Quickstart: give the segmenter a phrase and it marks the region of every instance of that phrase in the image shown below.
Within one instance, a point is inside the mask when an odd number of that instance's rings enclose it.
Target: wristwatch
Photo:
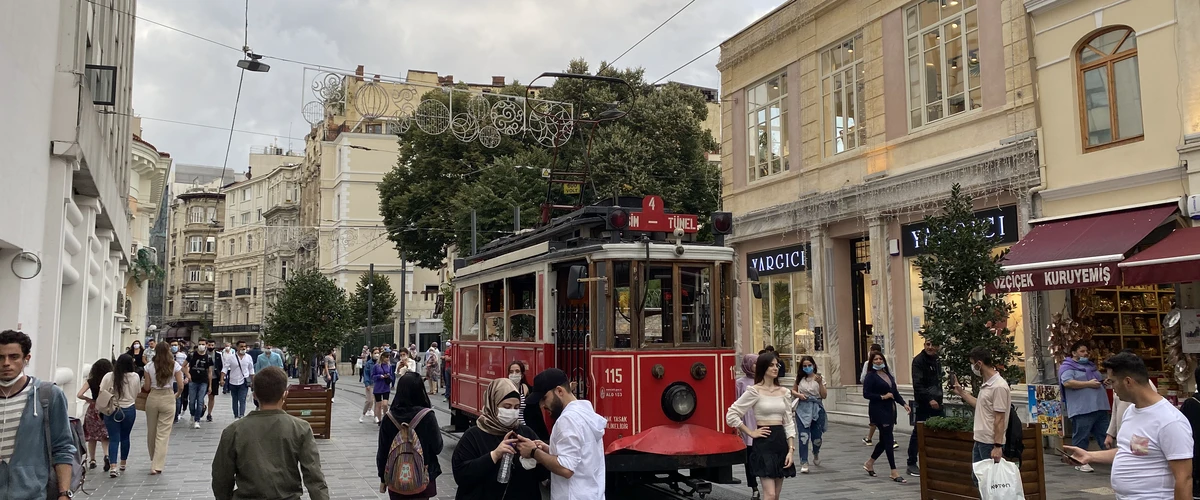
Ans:
[[[73,498],[73,492],[68,490],[64,491],[60,491],[58,495],[58,498],[62,498],[64,497],[69,498]]]
[[[993,446],[996,448],[1002,448],[1003,446],[1002,444],[998,443],[993,443]]]

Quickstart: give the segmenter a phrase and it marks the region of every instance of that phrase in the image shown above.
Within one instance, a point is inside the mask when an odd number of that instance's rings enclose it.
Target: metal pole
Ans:
[[[471,256],[475,255],[477,252],[476,235],[477,237],[477,216],[476,211],[472,208],[471,215]]]
[[[521,232],[521,214],[519,206],[514,206],[514,233]]]
[[[364,334],[365,340],[364,345],[369,347],[371,344],[373,305],[374,264],[372,262],[369,266],[369,279],[367,289],[367,326]]]
[[[400,295],[400,309],[399,313],[400,319],[400,327],[399,332],[401,340],[397,342],[397,347],[408,348],[402,344],[408,341],[407,334],[407,319],[405,315],[407,297],[406,293],[407,281],[407,266],[405,253],[401,252],[401,259]]]

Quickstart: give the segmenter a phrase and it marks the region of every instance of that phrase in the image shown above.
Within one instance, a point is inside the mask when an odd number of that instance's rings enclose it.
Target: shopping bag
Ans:
[[[972,467],[978,482],[981,500],[1020,500],[1024,498],[1023,488],[1019,468],[1015,463],[1004,460],[996,462],[989,458],[974,463]]]

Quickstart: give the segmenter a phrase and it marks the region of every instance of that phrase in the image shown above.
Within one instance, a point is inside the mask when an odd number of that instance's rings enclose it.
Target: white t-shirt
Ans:
[[[148,377],[151,382],[151,389],[172,389],[175,382],[174,373],[179,373],[183,366],[177,362],[174,365],[173,373],[167,384],[163,385],[159,385],[156,375],[155,365],[151,362],[145,366],[145,376]]]
[[[1111,484],[1118,500],[1156,500],[1172,498],[1175,482],[1167,461],[1189,459],[1193,456],[1193,439],[1190,424],[1180,411],[1164,398],[1150,406],[1141,409],[1131,405],[1126,411],[1117,439],[1117,452],[1112,466]]]

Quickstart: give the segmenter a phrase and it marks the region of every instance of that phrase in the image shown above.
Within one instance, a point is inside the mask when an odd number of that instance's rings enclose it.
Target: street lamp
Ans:
[[[257,72],[269,72],[270,66],[267,64],[260,61],[263,56],[253,53],[248,47],[244,47],[245,58],[237,62],[238,67],[248,71]]]

